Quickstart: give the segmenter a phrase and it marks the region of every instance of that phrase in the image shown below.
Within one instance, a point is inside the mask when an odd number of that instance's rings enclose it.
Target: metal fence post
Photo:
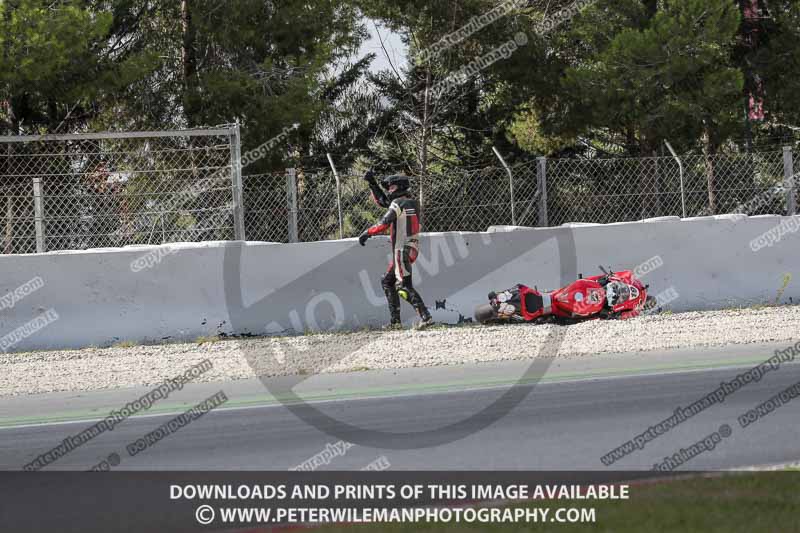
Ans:
[[[36,252],[41,253],[46,251],[44,232],[43,201],[42,186],[40,177],[33,177],[34,210],[35,228],[36,240]]]
[[[423,219],[425,212],[425,200],[424,191],[425,189],[424,184],[425,174],[420,174],[417,182],[418,186],[418,199],[419,197],[418,206],[418,211],[417,215],[420,226],[424,227],[423,224]]]
[[[286,178],[288,225],[288,242],[293,243],[298,242],[298,224],[297,195],[296,168],[286,168]]]
[[[246,240],[244,221],[243,190],[242,179],[241,146],[239,122],[238,122],[230,128],[231,156],[231,163],[232,171],[231,175],[233,199],[234,233],[235,240],[241,241]]]
[[[341,189],[339,176],[330,153],[327,153],[327,157],[335,179],[336,190],[337,200],[338,216],[339,232],[339,238],[343,240],[343,221],[341,199]]]
[[[537,159],[537,177],[539,196],[539,216],[538,223],[539,227],[548,227],[549,225],[547,206],[547,160],[544,156]]]
[[[792,216],[796,214],[796,195],[795,178],[792,148],[789,146],[783,146],[784,179],[785,178],[784,184],[786,191],[786,199],[787,215]]]
[[[684,169],[682,161],[675,151],[670,143],[665,139],[665,144],[675,160],[677,161],[679,168],[680,187],[681,197],[682,214],[682,218],[687,218],[686,203],[685,195],[684,178]]]
[[[512,225],[516,226],[515,206],[514,191],[513,179],[513,175],[511,170],[497,148],[493,146],[492,149],[496,156],[499,160],[505,169],[508,175],[509,179],[510,200],[511,206],[511,217]]]

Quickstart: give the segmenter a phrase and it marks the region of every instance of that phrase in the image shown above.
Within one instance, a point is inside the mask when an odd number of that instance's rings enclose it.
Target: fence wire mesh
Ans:
[[[290,211],[289,207],[290,203],[287,196],[287,176],[284,172],[274,174],[255,174],[243,176],[244,213],[246,233],[248,240],[274,242],[287,242],[289,238],[288,227]]]
[[[660,157],[632,159],[578,160],[548,160],[547,171],[548,205],[551,225],[573,222],[609,223],[665,216],[682,216],[685,200],[687,217],[740,212],[754,215],[767,213],[786,214],[785,198],[775,188],[784,182],[783,157],[781,152],[755,154],[723,154],[707,157],[700,155],[685,156],[681,158],[684,168],[682,201],[680,165],[673,157]]]
[[[52,136],[28,138],[4,138],[0,143],[0,175],[2,179],[2,207],[5,217],[3,231],[3,253],[29,253],[37,251],[77,249],[187,241],[226,240],[233,239],[231,161],[231,142],[226,129],[204,131]]]
[[[313,241],[339,238],[340,232],[336,180],[331,170],[297,170],[296,175],[296,210],[293,206],[286,173],[249,175],[244,177],[245,222],[248,239],[281,242],[289,240],[292,211],[296,211],[298,241]],[[488,224],[512,225],[510,181],[505,169],[489,168],[476,171],[455,171],[451,173],[424,177],[411,176],[413,191],[422,196],[423,209],[422,214],[424,229],[429,232],[454,231],[484,231]],[[346,238],[358,236],[362,231],[379,220],[384,211],[373,202],[367,185],[359,175],[339,175],[342,218],[341,235]],[[514,202],[519,223],[537,224],[535,169],[534,180],[530,182],[522,172],[514,178],[515,195]]]
[[[485,231],[490,225],[537,225],[537,205],[538,197],[536,165],[535,161],[513,167],[511,178],[503,167],[490,167],[468,171],[459,170],[437,175],[428,175],[417,181],[421,185],[423,222],[426,231]]]
[[[420,199],[424,232],[483,231],[491,225],[552,226],[570,222],[609,223],[667,216],[683,216],[698,216],[732,213],[761,214],[787,214],[783,152],[744,154],[692,155],[682,157],[683,181],[679,162],[671,157],[600,159],[560,159],[524,162],[510,167],[511,177],[504,167],[489,167],[471,170],[455,169],[424,176],[412,176],[413,193]],[[290,239],[290,219],[294,209],[297,220],[297,241],[309,241],[339,238],[336,182],[330,170],[304,170],[296,169],[296,210],[290,200],[286,173],[245,177],[245,206],[248,238],[284,242]],[[340,176],[343,237],[354,237],[380,217],[382,210],[372,203],[368,189],[359,176]],[[546,186],[546,207],[543,202],[542,180]],[[800,158],[794,157],[794,163],[800,170]]]
[[[296,202],[291,202],[291,187],[288,173],[256,174],[243,177],[246,233],[249,240],[284,242],[290,240],[292,217],[296,218],[297,240],[305,242],[339,238],[339,209],[335,176],[330,171],[320,170],[314,171],[298,169],[295,173]],[[368,187],[358,176],[340,176],[340,192],[343,220],[342,237],[356,237],[366,226],[378,219],[369,197]]]
[[[3,253],[31,253],[42,250],[59,250],[190,241],[227,240],[235,238],[235,149],[238,139],[229,128],[175,132],[0,139],[0,208],[3,214]],[[784,151],[743,154],[687,155],[677,160],[671,157],[530,160],[505,168],[499,165],[475,169],[453,168],[412,178],[413,193],[419,198],[424,232],[484,231],[491,225],[554,226],[569,222],[607,223],[684,214],[691,216],[732,213],[761,214],[786,214],[792,210],[784,184],[793,183],[796,198],[800,158]],[[339,184],[330,169],[299,169],[243,176],[243,222],[246,239],[272,242],[313,241],[354,237],[381,217],[383,210],[374,205],[362,176],[339,174]]]

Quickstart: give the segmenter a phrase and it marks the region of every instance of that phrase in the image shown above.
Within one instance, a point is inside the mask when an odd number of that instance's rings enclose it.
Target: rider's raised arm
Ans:
[[[371,170],[365,174],[364,179],[369,185],[372,197],[374,202],[381,207],[388,208],[390,204],[390,201],[375,179],[374,175]]]
[[[396,202],[392,202],[389,207],[389,208],[378,223],[370,227],[366,232],[371,236],[372,236],[384,233],[397,219],[400,211],[400,208]]]

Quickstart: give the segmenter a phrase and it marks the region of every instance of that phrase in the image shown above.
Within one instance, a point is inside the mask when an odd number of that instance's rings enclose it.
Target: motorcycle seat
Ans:
[[[542,309],[544,305],[542,296],[538,294],[532,293],[527,293],[524,297],[524,302],[525,310],[529,313],[535,313]]]

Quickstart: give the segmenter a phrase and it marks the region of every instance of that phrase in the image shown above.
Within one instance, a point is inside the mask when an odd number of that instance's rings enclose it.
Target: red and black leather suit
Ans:
[[[413,286],[412,277],[412,266],[418,256],[418,249],[420,226],[417,202],[409,194],[407,188],[402,188],[394,193],[386,194],[374,179],[367,178],[373,199],[379,206],[388,209],[380,221],[366,230],[360,239],[362,243],[369,237],[382,234],[389,230],[391,238],[392,258],[386,272],[382,278],[382,286],[388,302],[392,324],[400,324],[400,297],[409,302],[423,321],[430,320],[430,314],[419,294]],[[387,178],[383,182],[391,184],[393,176]]]

